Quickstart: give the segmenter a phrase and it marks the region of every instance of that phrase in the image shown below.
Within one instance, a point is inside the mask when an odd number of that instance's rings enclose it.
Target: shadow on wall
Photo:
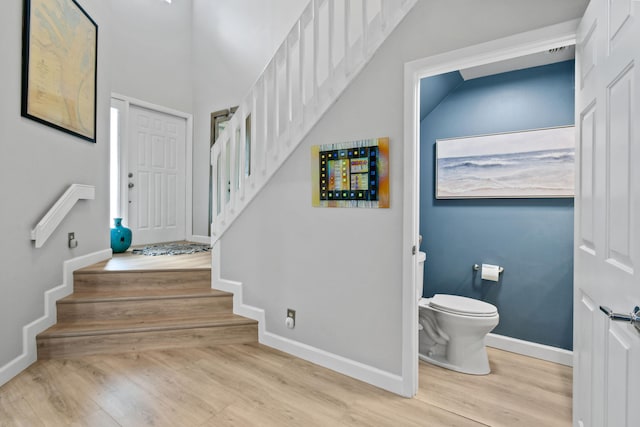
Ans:
[[[489,134],[570,125],[574,123],[574,60],[559,63],[465,81],[453,87],[421,122],[421,178],[420,231],[424,238],[422,249],[427,252],[423,295],[429,297],[436,293],[462,295],[486,301],[498,306],[501,322],[492,332],[509,337],[572,350],[573,244],[573,198],[543,199],[471,199],[435,200],[435,139]],[[477,263],[497,264],[505,268],[498,283],[483,281],[471,267]],[[426,78],[422,84],[438,84]]]

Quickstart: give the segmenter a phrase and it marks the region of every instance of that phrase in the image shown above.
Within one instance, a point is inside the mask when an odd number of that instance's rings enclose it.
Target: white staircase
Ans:
[[[417,0],[311,0],[309,4],[231,119],[211,150],[211,163],[213,167],[213,206],[212,243],[216,242],[323,115],[371,58],[377,49],[415,4]]]

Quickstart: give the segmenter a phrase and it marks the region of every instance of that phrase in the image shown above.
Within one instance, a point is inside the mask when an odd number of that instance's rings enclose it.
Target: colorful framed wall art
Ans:
[[[317,207],[344,207],[389,208],[389,137],[372,139],[333,144],[312,146],[312,206]]]

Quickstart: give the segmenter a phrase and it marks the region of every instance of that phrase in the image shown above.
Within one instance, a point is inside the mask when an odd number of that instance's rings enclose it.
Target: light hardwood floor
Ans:
[[[136,426],[390,426],[394,427],[411,426],[571,426],[571,368],[488,348],[493,373],[487,376],[471,376],[450,371],[420,362],[420,391],[414,399],[406,399],[259,344],[236,344],[219,347],[180,349],[38,361],[0,389],[0,426]],[[86,269],[90,271],[129,271],[164,268],[208,269],[212,260],[209,253],[169,257],[149,257],[133,255],[128,252]]]
[[[479,377],[456,373],[420,362],[420,391],[414,399],[406,399],[259,344],[240,344],[214,348],[182,349],[40,361],[0,388],[0,426],[7,426],[370,426],[571,426],[571,368],[489,348],[493,374]]]
[[[119,271],[126,271],[168,269],[183,269],[187,270],[194,269],[210,269],[212,261],[211,252],[201,252],[197,253],[171,256],[148,256],[132,254],[132,248],[125,252],[113,254],[111,259],[86,267],[80,270],[86,272]]]

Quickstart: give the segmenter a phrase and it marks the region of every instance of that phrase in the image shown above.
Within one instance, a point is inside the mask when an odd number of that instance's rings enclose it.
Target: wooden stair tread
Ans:
[[[212,269],[209,267],[191,268],[181,268],[177,267],[175,268],[147,269],[128,269],[124,270],[120,269],[106,270],[100,270],[93,266],[89,266],[74,271],[74,274],[77,275],[115,274],[120,273],[138,273],[161,272],[182,272],[205,271],[209,271]]]
[[[142,332],[183,329],[200,328],[209,328],[225,326],[236,326],[257,324],[257,321],[230,313],[217,313],[207,318],[164,318],[151,321],[147,320],[143,321],[100,321],[76,323],[59,323],[54,325],[38,335],[38,338],[51,338],[76,336],[99,335]]]
[[[114,253],[112,258],[85,267],[76,271],[76,273],[87,274],[108,272],[127,271],[171,270],[190,271],[201,269],[211,270],[211,252],[202,252],[191,254],[186,254],[171,256],[148,256],[132,254],[130,250],[125,253]]]
[[[214,297],[229,297],[234,294],[209,288],[205,289],[200,288],[186,289],[168,289],[160,288],[158,289],[137,289],[102,292],[98,290],[95,292],[76,292],[63,298],[58,300],[58,304],[63,304],[93,302],[127,301],[136,300],[153,300],[183,298]]]
[[[204,290],[211,289],[211,269],[171,269],[153,270],[139,270],[94,272],[83,274],[74,273],[74,292],[110,294],[139,290],[152,291],[163,289],[183,290],[196,288]]]
[[[202,347],[254,342],[258,341],[258,321],[233,314],[233,294],[211,288],[211,254],[204,253],[174,257],[149,257],[127,254],[114,254],[113,258],[74,272],[74,293],[57,301],[57,323],[36,337],[38,357],[44,359],[78,357],[85,355],[122,353],[154,350]]]

